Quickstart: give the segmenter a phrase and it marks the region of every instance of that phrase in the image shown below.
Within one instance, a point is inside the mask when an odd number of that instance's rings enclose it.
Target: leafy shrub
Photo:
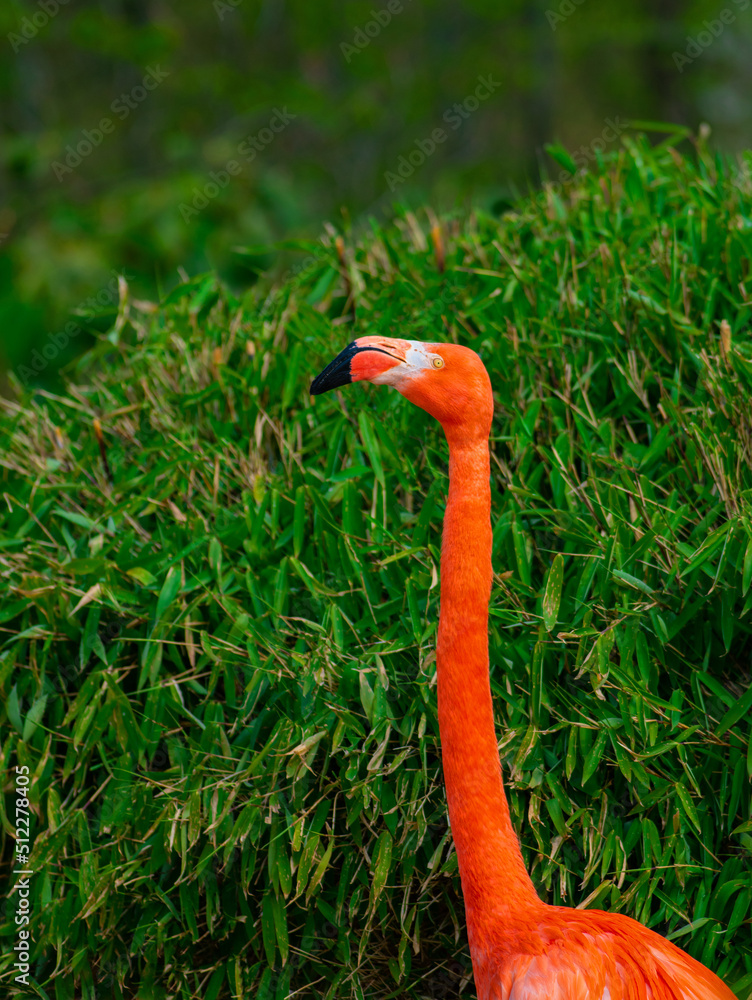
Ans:
[[[745,994],[752,983],[749,614],[752,603],[752,346],[749,333],[752,187],[748,168],[630,139],[596,170],[514,206],[501,220],[476,214],[435,224],[404,212],[390,225],[314,248],[304,268],[264,296],[238,301],[208,275],[183,284],[157,307],[122,296],[117,324],[75,371],[65,394],[3,403],[0,652],[4,767],[30,767],[33,976],[43,997],[349,997],[471,995],[472,977],[439,763],[434,654],[441,517],[447,484],[445,447],[439,426],[392,392],[362,386],[311,401],[308,382],[345,343],[366,332],[461,341],[480,351],[498,399],[492,444],[495,581],[490,632],[492,676],[505,778],[528,869],[548,902],[619,909],[667,935]],[[2,979],[13,982],[14,897],[4,910]],[[14,800],[6,783],[2,823],[11,832]]]

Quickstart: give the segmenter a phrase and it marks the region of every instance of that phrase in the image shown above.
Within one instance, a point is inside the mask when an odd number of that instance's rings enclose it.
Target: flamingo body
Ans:
[[[545,905],[540,915],[512,930],[504,942],[494,942],[490,948],[477,945],[472,954],[478,996],[484,1000],[645,1000],[731,1000],[733,994],[717,977],[677,947],[629,917],[597,910],[579,910]]]
[[[390,385],[441,422],[449,447],[449,488],[443,529],[441,563],[441,606],[437,642],[438,715],[449,816],[460,872],[474,974],[479,1000],[735,1000],[721,980],[673,944],[624,915],[546,905],[538,898],[525,867],[503,787],[490,688],[488,649],[488,606],[492,582],[489,436],[494,408],[489,377],[478,355],[464,346],[365,336],[351,343],[314,381],[310,391],[315,395],[357,380]]]

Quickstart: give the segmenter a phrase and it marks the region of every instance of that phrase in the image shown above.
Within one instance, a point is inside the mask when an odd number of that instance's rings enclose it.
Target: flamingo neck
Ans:
[[[503,787],[490,690],[488,644],[488,607],[492,580],[490,504],[490,462],[487,438],[466,443],[449,434],[449,493],[444,522],[441,561],[441,602],[437,649],[438,709],[443,766],[451,827],[459,863],[470,944],[474,959],[485,943],[499,939],[528,912],[543,907],[526,871]]]

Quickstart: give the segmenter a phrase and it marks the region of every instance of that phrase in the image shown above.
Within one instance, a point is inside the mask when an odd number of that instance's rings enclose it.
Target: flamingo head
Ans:
[[[353,341],[321,372],[311,385],[311,395],[317,395],[355,381],[368,381],[374,384],[391,386],[412,402],[439,420],[446,431],[462,427],[466,433],[476,427],[483,436],[488,437],[493,411],[493,401],[490,381],[484,365],[476,353],[466,347],[450,343],[432,343],[375,336],[366,336]]]

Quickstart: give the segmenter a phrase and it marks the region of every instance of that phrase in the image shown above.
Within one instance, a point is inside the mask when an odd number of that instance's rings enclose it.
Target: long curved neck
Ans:
[[[490,503],[490,465],[487,439],[464,443],[459,435],[449,435],[449,493],[444,523],[441,562],[441,602],[437,649],[438,705],[443,765],[451,827],[459,863],[471,947],[504,934],[504,928],[517,921],[527,909],[542,907],[524,865],[503,787],[490,690],[488,646],[488,606],[492,581]]]

